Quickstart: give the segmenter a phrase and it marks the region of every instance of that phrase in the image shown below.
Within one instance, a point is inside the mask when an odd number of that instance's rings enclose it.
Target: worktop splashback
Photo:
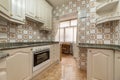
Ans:
[[[37,23],[30,21],[25,21],[27,22],[23,25],[18,25],[14,23],[10,23],[0,20],[0,43],[11,42],[32,42],[47,41],[51,41],[51,34],[40,32],[39,29],[40,26],[37,26]]]
[[[87,3],[88,0],[85,0],[84,2],[84,0],[80,3],[85,7],[81,7],[81,9],[86,9],[87,15],[87,17],[82,19],[79,19],[78,17],[78,42],[81,43],[86,43],[101,44],[113,44],[113,45],[115,44],[120,45],[120,35],[119,37],[120,33],[120,20],[112,21],[104,23],[97,25],[96,24],[96,16],[97,18],[96,11],[96,0],[89,0],[89,2]],[[85,4],[83,4],[81,3],[85,2]]]

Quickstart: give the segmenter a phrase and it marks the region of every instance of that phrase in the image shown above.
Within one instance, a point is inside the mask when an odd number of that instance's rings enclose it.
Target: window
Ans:
[[[60,22],[60,26],[55,38],[55,41],[66,42],[76,42],[76,38],[77,34],[76,36],[77,32],[77,19],[73,19],[75,20],[63,21],[65,22]]]
[[[64,42],[64,29],[62,29],[64,28],[60,29],[60,42]]]
[[[66,22],[61,22],[60,24],[60,28],[62,28],[70,26],[69,21],[64,21]]]
[[[73,28],[71,27],[69,28],[65,28],[65,42],[73,42]]]
[[[77,26],[77,20],[71,20],[71,26]]]

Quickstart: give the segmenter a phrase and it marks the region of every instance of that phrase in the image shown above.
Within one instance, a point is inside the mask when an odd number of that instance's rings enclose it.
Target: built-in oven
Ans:
[[[50,52],[49,47],[48,49],[44,49],[35,51],[33,53],[33,71],[35,71],[39,69],[39,68],[43,66],[43,64],[47,63],[50,59]]]

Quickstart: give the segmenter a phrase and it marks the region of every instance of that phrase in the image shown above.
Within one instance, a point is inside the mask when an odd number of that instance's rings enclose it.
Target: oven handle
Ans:
[[[48,49],[44,50],[35,52],[32,53],[34,54],[40,54],[47,51],[51,51]]]

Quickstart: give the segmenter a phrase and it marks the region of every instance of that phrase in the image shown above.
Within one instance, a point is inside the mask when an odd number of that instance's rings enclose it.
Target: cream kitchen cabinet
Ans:
[[[29,63],[30,65],[29,58],[29,54],[25,52],[20,52],[22,51],[18,52],[14,53],[16,54],[9,56],[11,57],[8,57],[6,61],[7,65],[7,80],[26,80],[28,78],[29,74]]]
[[[6,67],[6,59],[2,59],[4,60],[0,60],[0,80],[7,80],[7,76]]]
[[[35,19],[35,16],[37,18],[36,14],[36,10],[37,6],[36,4],[37,0],[26,0],[26,16],[31,18],[34,19]],[[39,4],[40,6],[40,3]]]
[[[0,0],[0,11],[6,15],[9,16],[10,14],[10,0]]]
[[[96,24],[99,24],[104,23],[110,21],[119,20],[120,18],[120,1],[119,3],[120,0],[96,0],[97,6],[96,7],[96,11],[97,15]]]
[[[58,44],[53,44],[52,46],[51,44],[50,50],[50,54],[51,64],[56,63],[54,62],[60,61],[60,45]]]
[[[19,24],[24,24],[25,20],[25,0],[0,0],[0,9],[1,13],[0,13],[2,17],[3,17],[8,20],[12,22],[21,23]]]
[[[22,21],[20,22],[25,22],[25,0],[11,0],[11,16],[10,14],[11,18],[13,18],[15,20]]]
[[[46,21],[48,29],[52,29],[52,8],[49,4],[48,6],[47,14],[47,18]]]
[[[45,10],[43,4],[44,6],[43,0],[37,0],[37,2],[36,15],[37,19],[41,20],[39,21],[43,23],[44,23],[45,19],[44,21],[44,14],[45,16],[44,12]]]
[[[44,13],[43,11],[44,15],[43,14],[44,19],[44,28],[48,30],[51,30],[52,28],[52,11],[53,9],[51,5],[50,5],[45,1],[42,2],[43,4]]]
[[[116,51],[115,54],[115,79],[113,80],[120,80],[120,51]]]
[[[51,25],[52,27],[52,8],[48,3],[46,6],[47,9],[46,16],[47,14],[46,19],[46,26],[50,31],[52,29]]]
[[[87,64],[88,62],[87,66],[88,64],[87,69],[88,71],[87,76],[87,80],[114,80],[113,77],[113,64],[114,66],[113,62],[114,60],[113,59],[114,55],[113,50],[109,50],[99,49],[88,49],[88,55],[87,62],[88,60]]]

